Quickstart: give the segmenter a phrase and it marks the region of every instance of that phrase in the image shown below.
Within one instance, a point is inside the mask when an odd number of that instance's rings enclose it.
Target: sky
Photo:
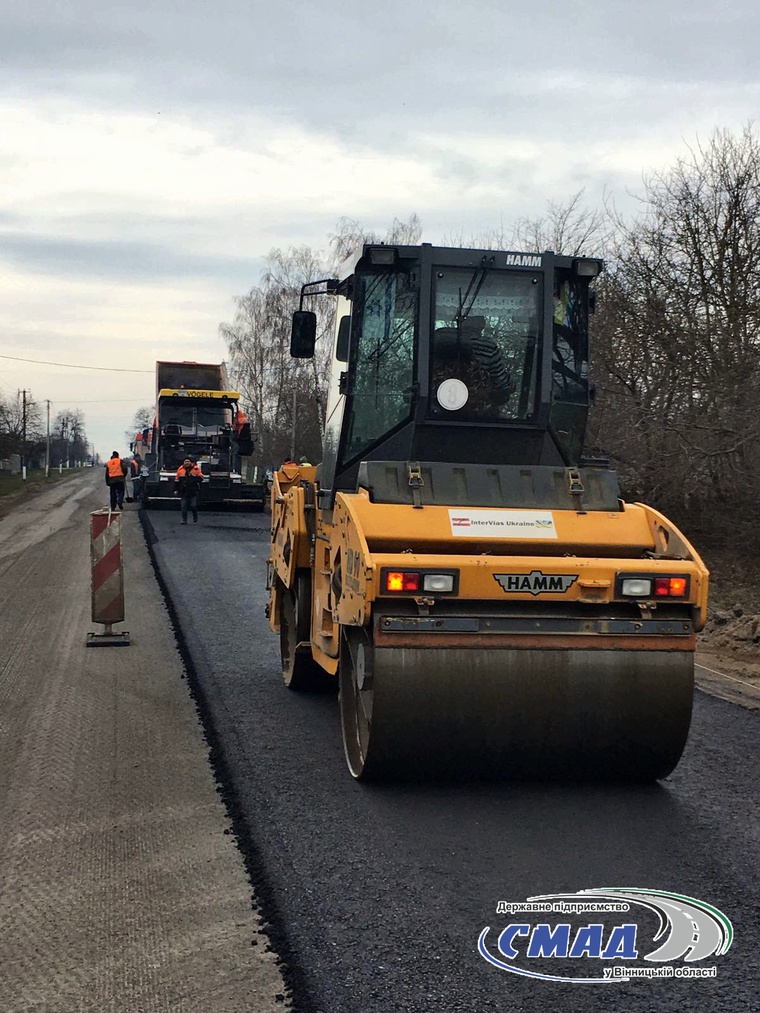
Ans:
[[[2,0],[0,52],[0,397],[15,398],[21,389],[56,411],[81,408],[89,441],[101,459],[129,449],[125,435],[137,410],[154,402],[156,359],[220,362],[228,356],[218,325],[234,319],[235,300],[257,285],[270,249],[306,245],[322,251],[343,215],[379,232],[416,212],[427,243],[510,228],[517,219],[542,217],[549,201],[564,202],[582,189],[591,209],[611,199],[621,212],[634,211],[645,175],[663,171],[717,128],[740,132],[760,110],[760,7],[752,1],[655,0],[531,0],[387,0],[375,5],[337,0],[176,0],[39,0],[31,5]]]

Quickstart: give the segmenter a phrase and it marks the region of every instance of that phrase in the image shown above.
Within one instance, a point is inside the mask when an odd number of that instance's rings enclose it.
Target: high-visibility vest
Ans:
[[[204,477],[202,469],[195,463],[188,472],[184,465],[180,465],[175,476],[175,482],[179,482],[179,480],[189,474],[200,478]]]
[[[114,479],[119,479],[124,477],[121,459],[117,457],[115,458],[111,458],[107,461],[106,466],[109,478]]]

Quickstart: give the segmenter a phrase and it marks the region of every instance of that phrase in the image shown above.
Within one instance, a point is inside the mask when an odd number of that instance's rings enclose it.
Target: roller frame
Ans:
[[[603,261],[555,254],[366,243],[337,277],[305,284],[291,334],[291,354],[300,360],[314,357],[318,316],[303,301],[319,294],[335,297],[335,328],[323,456],[318,469],[286,463],[274,476],[268,578],[270,627],[281,635],[285,681],[294,688],[308,654],[328,676],[338,674],[345,751],[354,778],[577,777],[648,781],[668,775],[683,754],[692,712],[695,637],[707,620],[708,570],[684,534],[662,514],[644,504],[627,504],[608,462],[582,454],[589,408],[588,365],[592,281],[603,269]],[[497,402],[483,391],[500,385],[482,355],[512,374],[517,399]],[[458,380],[474,403],[443,404],[441,376]],[[425,581],[429,573],[452,576],[452,581]],[[390,576],[396,571],[418,572],[408,580]],[[474,378],[474,363],[490,374]]]

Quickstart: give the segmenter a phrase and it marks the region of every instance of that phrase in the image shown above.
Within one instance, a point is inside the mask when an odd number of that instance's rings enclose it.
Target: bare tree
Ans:
[[[498,226],[465,238],[463,230],[447,234],[444,238],[444,245],[456,247],[471,247],[487,250],[553,251],[567,256],[603,256],[614,230],[610,216],[604,208],[589,208],[584,201],[586,191],[582,189],[569,197],[566,202],[549,201],[544,215],[537,218],[521,217],[509,228],[502,220]]]
[[[255,454],[258,464],[267,465],[283,460],[293,452],[313,460],[320,460],[325,417],[334,328],[334,300],[306,294],[304,306],[317,314],[318,338],[314,357],[309,360],[292,359],[289,352],[291,317],[300,304],[302,286],[308,282],[335,276],[342,261],[365,242],[414,243],[419,242],[421,227],[415,214],[405,221],[396,218],[382,237],[368,232],[357,222],[346,218],[340,220],[335,234],[330,237],[330,254],[325,256],[305,246],[270,251],[260,285],[235,300],[236,311],[232,322],[220,324],[220,334],[227,344],[231,371],[251,418],[256,446]]]
[[[602,256],[608,245],[613,227],[604,208],[589,208],[584,202],[585,191],[581,189],[563,203],[548,201],[546,215],[535,219],[521,218],[516,221],[511,238],[511,245],[518,249],[529,250],[552,250],[556,253],[571,256]]]
[[[344,260],[359,252],[364,243],[381,243],[403,245],[414,245],[420,242],[422,234],[422,225],[417,215],[413,212],[406,221],[396,218],[384,233],[368,229],[357,221],[346,217],[340,218],[335,232],[329,236],[330,244],[333,256],[333,266],[337,268]]]
[[[294,360],[289,353],[290,323],[293,310],[298,309],[302,284],[327,276],[327,268],[322,259],[307,247],[270,251],[261,285],[236,300],[236,311],[233,322],[220,324],[220,333],[227,343],[231,371],[251,418],[256,446],[255,455],[259,464],[267,465],[289,457],[295,436],[298,454],[319,459],[324,421],[328,364],[331,350],[329,341],[318,342],[316,355],[312,360]],[[322,333],[331,330],[332,302],[313,300]]]
[[[21,392],[14,398],[0,398],[0,458],[6,458],[13,454],[39,458],[44,452],[45,438],[42,420],[43,414],[41,405],[33,399],[30,392],[23,396]]]
[[[51,465],[55,466],[61,463],[82,463],[87,459],[88,453],[84,413],[79,409],[66,408],[58,411],[51,427]]]
[[[671,170],[646,178],[640,213],[630,225],[618,220],[618,236],[606,276],[600,280],[600,310],[596,323],[597,350],[593,369],[600,395],[592,426],[599,444],[606,443],[630,490],[698,523],[711,523],[718,510],[730,509],[740,515],[753,507],[760,489],[760,416],[758,412],[760,349],[760,144],[750,125],[738,136],[717,129],[708,143],[690,148]]]
[[[129,426],[124,435],[128,445],[134,442],[136,434],[142,432],[146,429],[152,429],[153,421],[156,410],[154,406],[143,406],[136,411]]]

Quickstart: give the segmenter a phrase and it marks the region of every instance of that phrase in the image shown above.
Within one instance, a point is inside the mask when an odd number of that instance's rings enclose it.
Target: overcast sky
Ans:
[[[510,226],[517,218],[542,216],[548,200],[563,201],[584,187],[588,205],[599,207],[606,192],[623,208],[641,188],[642,174],[667,169],[686,147],[720,127],[739,132],[760,110],[759,5],[699,0],[531,0],[384,0],[379,4],[318,0],[176,0],[41,0],[28,4],[3,0],[0,40],[0,236],[0,395],[13,398],[22,387],[57,410],[82,407],[89,438],[102,458],[127,449],[124,433],[137,409],[153,402],[155,359],[223,360],[227,352],[217,328],[234,317],[234,300],[259,282],[263,259],[271,248],[305,244],[323,250],[341,215],[383,232],[394,218],[418,213],[428,242]],[[77,369],[16,360],[45,360]]]

